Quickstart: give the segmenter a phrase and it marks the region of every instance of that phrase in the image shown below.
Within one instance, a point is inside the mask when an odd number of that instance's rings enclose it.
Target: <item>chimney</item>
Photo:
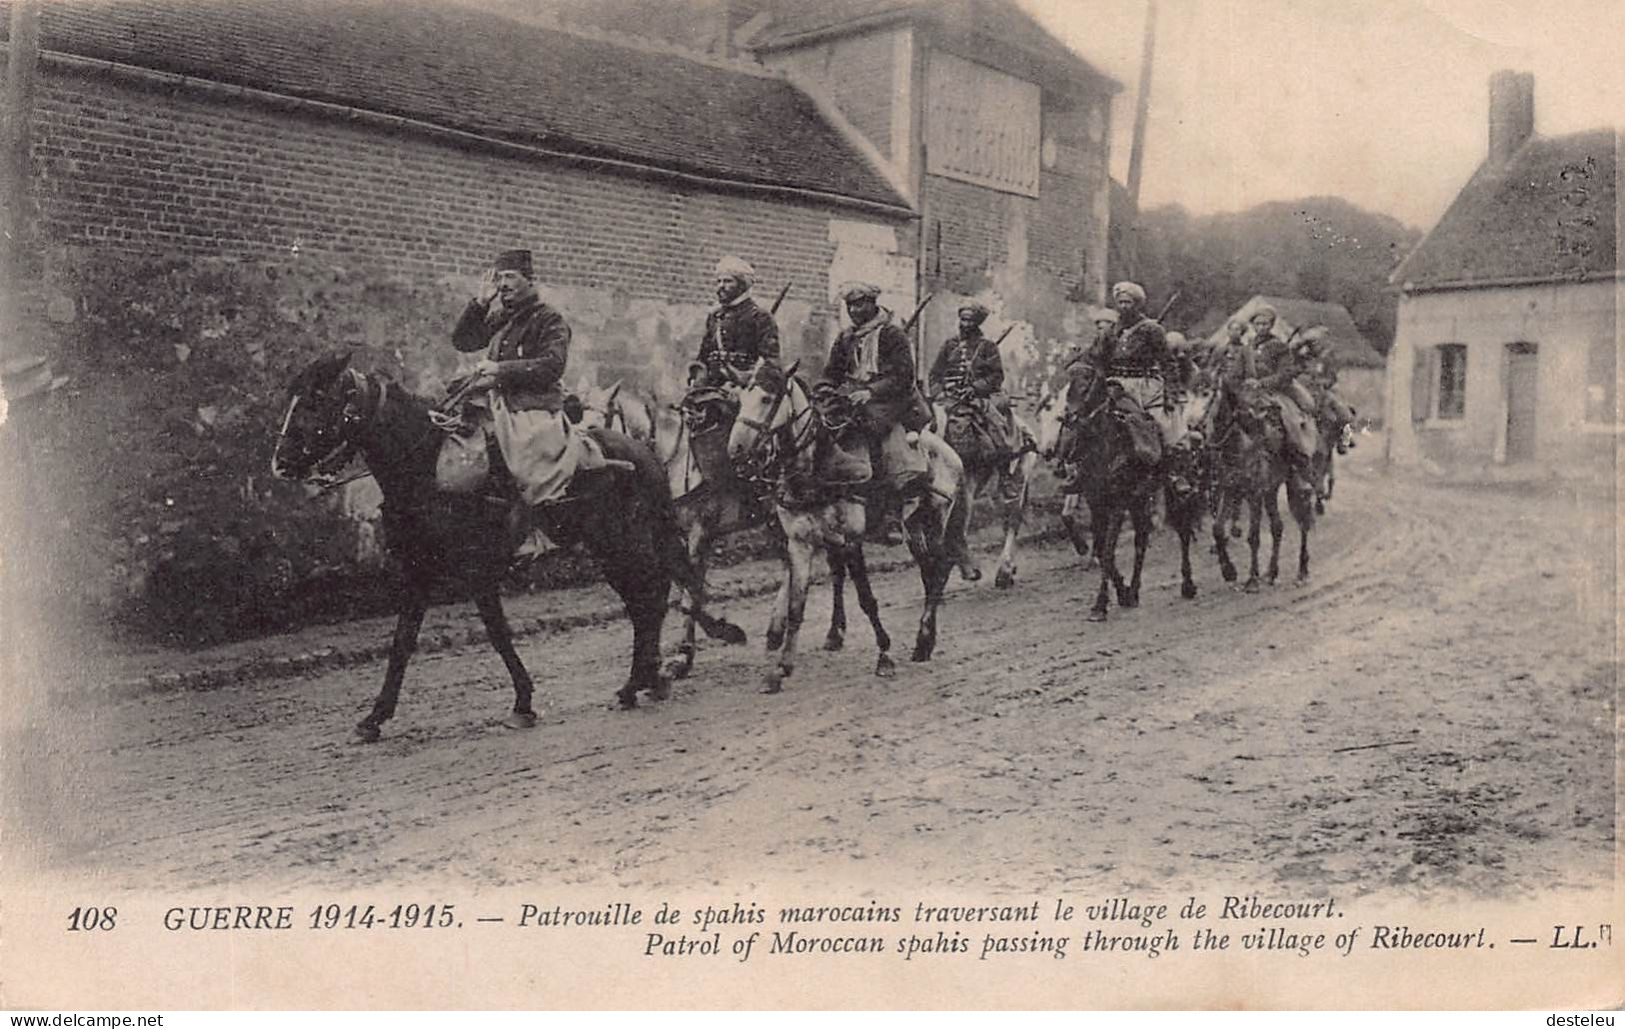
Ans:
[[[1490,80],[1488,158],[1492,165],[1504,164],[1532,134],[1534,123],[1534,79],[1532,74],[1504,70],[1493,73]]]

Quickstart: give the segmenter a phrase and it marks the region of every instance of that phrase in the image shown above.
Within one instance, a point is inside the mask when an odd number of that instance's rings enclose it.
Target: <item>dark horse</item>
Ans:
[[[1272,542],[1268,568],[1268,580],[1273,585],[1279,576],[1279,551],[1285,527],[1279,510],[1279,493],[1285,487],[1289,508],[1300,532],[1300,544],[1297,581],[1304,582],[1309,578],[1308,538],[1315,521],[1315,490],[1306,474],[1296,471],[1288,453],[1289,444],[1273,401],[1251,386],[1235,394],[1226,393],[1225,400],[1229,410],[1211,446],[1215,467],[1213,538],[1224,580],[1234,583],[1238,574],[1228,551],[1229,528],[1241,503],[1247,504],[1249,516],[1250,575],[1244,587],[1247,592],[1256,592],[1259,587],[1259,556],[1262,516],[1267,512]]]
[[[1115,589],[1119,606],[1130,609],[1139,606],[1143,567],[1152,532],[1152,506],[1159,487],[1164,489],[1168,521],[1180,536],[1182,556],[1182,596],[1189,600],[1197,595],[1189,555],[1190,541],[1200,523],[1204,505],[1200,492],[1179,495],[1168,487],[1161,467],[1138,453],[1119,411],[1120,389],[1098,374],[1079,373],[1068,386],[1055,460],[1069,470],[1090,511],[1092,545],[1101,570],[1100,585],[1088,621],[1106,621],[1111,590]],[[1116,564],[1116,551],[1125,517],[1132,520],[1135,533],[1135,552],[1132,574],[1127,583]],[[1195,421],[1203,421],[1211,395],[1200,395]]]
[[[359,452],[382,490],[385,545],[400,565],[403,579],[397,622],[383,688],[356,731],[365,741],[377,741],[382,723],[394,715],[404,675],[433,591],[441,588],[473,599],[492,643],[512,676],[515,698],[506,726],[534,727],[533,682],[515,650],[500,598],[499,585],[523,530],[513,514],[517,500],[486,493],[449,493],[436,488],[436,460],[444,434],[431,418],[430,404],[383,379],[348,367],[348,355],[314,361],[293,380],[288,410],[271,461],[275,476],[303,481],[330,472]],[[634,640],[630,675],[617,696],[622,707],[634,707],[639,690],[663,700],[670,692],[659,666],[660,637],[672,581],[691,591],[695,580],[678,534],[663,471],[647,448],[616,432],[596,433],[607,456],[624,463],[620,469],[593,472],[594,482],[580,500],[568,500],[537,511],[546,532],[560,546],[579,541],[593,554],[632,620]],[[726,637],[740,632],[723,621],[705,620],[706,630]]]

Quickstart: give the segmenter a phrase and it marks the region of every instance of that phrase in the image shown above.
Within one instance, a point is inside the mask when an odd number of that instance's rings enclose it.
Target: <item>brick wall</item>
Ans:
[[[828,235],[831,218],[897,223],[834,206],[711,192],[691,185],[591,170],[470,149],[369,124],[168,88],[47,73],[41,77],[33,148],[40,234],[47,249],[86,247],[154,253],[331,262],[355,270],[470,289],[496,249],[519,245],[534,248],[544,295],[560,306],[577,330],[571,373],[599,365],[661,385],[694,347],[711,295],[712,266],[721,253],[734,252],[754,262],[767,303],[786,280],[795,285],[779,317],[786,340],[829,336],[834,322],[828,287],[835,248]]]

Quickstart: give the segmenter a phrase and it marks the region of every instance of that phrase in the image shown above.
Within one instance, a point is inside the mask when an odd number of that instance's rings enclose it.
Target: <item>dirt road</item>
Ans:
[[[483,888],[533,883],[661,887],[902,877],[924,888],[1024,889],[1039,881],[1059,887],[1176,891],[1220,879],[1318,891],[1499,894],[1591,885],[1612,873],[1614,820],[1613,517],[1606,505],[1561,495],[1430,488],[1352,471],[1313,537],[1314,581],[1246,596],[1224,586],[1204,545],[1196,601],[1179,599],[1176,543],[1164,532],[1153,545],[1143,606],[1097,626],[1083,621],[1097,579],[1064,547],[1028,552],[1014,592],[954,582],[935,661],[908,664],[920,586],[915,574],[888,573],[878,585],[901,671],[892,682],[873,678],[873,642],[859,614],[843,654],[817,650],[829,609],[826,589],[810,601],[802,663],[780,697],[757,694],[768,599],[732,603],[728,613],[753,633],[748,648],[710,647],[670,701],[628,713],[609,710],[630,646],[625,623],[528,638],[521,645],[548,705],[538,729],[519,733],[499,726],[511,698],[499,658],[482,646],[420,657],[382,744],[357,745],[350,734],[381,679],[380,663],[212,690],[69,703],[69,731],[28,733],[13,756],[46,782],[22,814],[45,845],[32,858],[113,885],[195,887],[262,880],[296,888],[450,878]]]

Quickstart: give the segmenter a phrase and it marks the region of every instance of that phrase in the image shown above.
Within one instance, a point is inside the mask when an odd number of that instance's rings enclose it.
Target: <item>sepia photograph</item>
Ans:
[[[1621,224],[1625,11],[1617,0],[1515,5],[1504,0],[0,0],[5,39],[0,131],[0,1007],[9,1011],[592,1009],[1613,1009],[1625,1001],[1617,923]]]

